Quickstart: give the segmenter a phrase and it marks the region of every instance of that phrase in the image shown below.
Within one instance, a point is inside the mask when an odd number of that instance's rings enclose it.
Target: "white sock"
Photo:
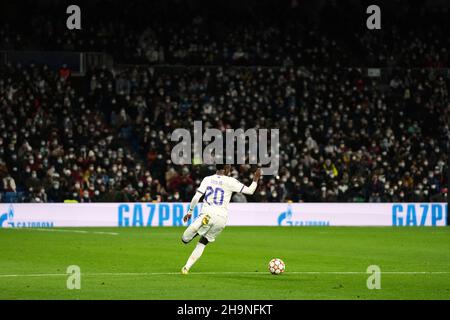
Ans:
[[[199,242],[191,254],[186,263],[185,268],[187,268],[189,270],[192,266],[201,256],[205,248],[205,245]]]

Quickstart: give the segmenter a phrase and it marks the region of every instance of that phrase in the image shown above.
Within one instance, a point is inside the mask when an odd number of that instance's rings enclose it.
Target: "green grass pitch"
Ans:
[[[429,227],[375,227],[371,228],[355,227],[227,227],[216,242],[208,245],[202,257],[187,276],[178,274],[195,245],[196,241],[188,245],[183,245],[180,238],[184,228],[62,228],[38,230],[34,229],[0,229],[0,299],[253,299],[450,299],[450,229],[446,227],[433,228]],[[66,268],[70,265],[78,265],[81,269],[81,290],[68,290]],[[366,272],[369,265],[378,265],[381,269],[381,289],[368,290],[366,283],[369,276]],[[287,268],[284,274],[276,276],[269,274],[267,267],[269,260],[276,257],[283,259]]]

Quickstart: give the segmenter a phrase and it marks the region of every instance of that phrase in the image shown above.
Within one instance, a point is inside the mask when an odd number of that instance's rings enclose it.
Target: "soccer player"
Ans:
[[[226,225],[228,212],[227,208],[233,192],[238,192],[251,195],[256,190],[258,181],[261,175],[261,169],[255,170],[253,181],[249,187],[246,186],[234,178],[229,177],[231,170],[231,165],[216,165],[216,174],[204,178],[196,192],[190,204],[188,212],[183,218],[184,223],[191,218],[193,210],[203,195],[203,204],[201,212],[195,221],[187,228],[182,236],[182,242],[186,244],[200,234],[200,239],[186,263],[181,270],[182,274],[188,274],[189,270],[196,261],[201,257],[206,245],[210,242],[214,242],[216,237],[222,232]]]

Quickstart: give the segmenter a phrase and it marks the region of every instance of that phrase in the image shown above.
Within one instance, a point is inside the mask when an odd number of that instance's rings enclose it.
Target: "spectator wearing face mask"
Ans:
[[[374,175],[370,183],[368,188],[369,198],[369,202],[381,202],[382,196],[384,192],[384,186],[377,175]]]
[[[52,186],[50,190],[48,192],[47,197],[49,202],[63,202],[65,198],[65,197],[62,190],[60,189],[60,185],[59,181],[55,181]]]
[[[3,188],[2,188],[4,192],[13,193],[15,193],[17,189],[15,180],[14,179],[11,175],[12,174],[7,173],[5,177],[2,180],[3,184]]]
[[[324,165],[323,163],[323,168],[325,172],[325,174],[331,178],[334,178],[338,176],[338,171],[336,167],[331,161],[331,159],[326,159]]]

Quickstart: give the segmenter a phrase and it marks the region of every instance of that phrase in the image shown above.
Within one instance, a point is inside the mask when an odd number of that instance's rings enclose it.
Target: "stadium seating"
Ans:
[[[76,77],[66,68],[56,71],[41,65],[0,65],[0,175],[2,202],[125,201],[188,201],[202,178],[213,169],[207,166],[176,166],[170,163],[170,133],[177,128],[192,128],[193,120],[201,120],[216,128],[281,128],[281,166],[278,176],[264,178],[254,197],[235,196],[234,201],[340,201],[443,201],[447,193],[448,129],[448,55],[444,30],[446,13],[431,8],[424,23],[432,33],[422,34],[419,24],[416,30],[405,29],[406,22],[399,20],[396,26],[375,34],[356,28],[352,36],[333,33],[333,28],[315,24],[315,17],[305,17],[302,8],[281,7],[273,10],[274,15],[283,14],[286,19],[271,19],[267,25],[262,15],[253,24],[228,15],[225,7],[222,16],[205,16],[194,8],[174,7],[171,1],[159,3],[150,10],[134,10],[148,2],[132,2],[106,8],[102,18],[87,16],[83,23],[87,26],[80,32],[59,31],[58,20],[44,22],[28,16],[34,28],[32,34],[5,18],[0,27],[0,50],[25,50],[102,51],[114,56],[115,65],[111,68],[105,66],[90,70],[82,77]],[[120,12],[133,12],[136,16],[132,23],[105,24]],[[249,180],[250,166],[236,166],[233,175]],[[356,27],[345,23],[345,16],[353,12],[344,10],[333,17],[345,29]],[[183,20],[171,21],[171,9],[186,12]],[[423,13],[411,7],[410,18],[417,18]],[[321,20],[336,8],[323,7]],[[369,68],[375,68],[381,72],[380,76],[370,76]],[[390,15],[395,16],[395,3]]]

